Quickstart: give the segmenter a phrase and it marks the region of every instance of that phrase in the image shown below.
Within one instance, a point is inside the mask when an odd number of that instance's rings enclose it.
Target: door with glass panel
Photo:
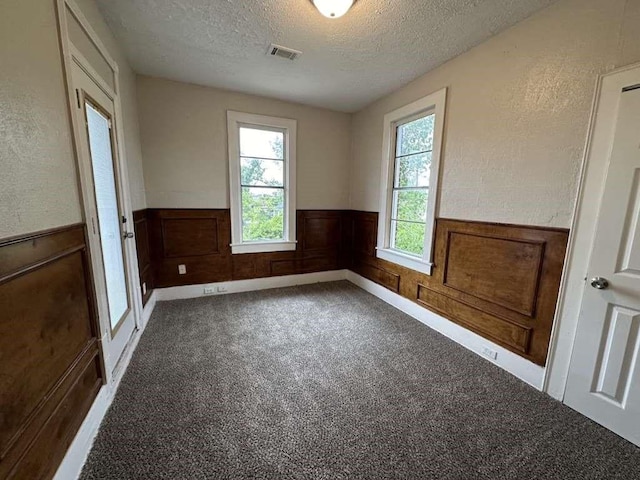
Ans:
[[[126,244],[133,241],[133,223],[128,220],[130,216],[124,207],[121,172],[116,146],[115,111],[113,100],[105,86],[101,86],[79,65],[74,62],[72,76],[77,96],[75,112],[79,141],[79,164],[94,282],[96,290],[105,365],[109,373],[113,372],[135,329],[135,321],[128,256],[132,249]]]

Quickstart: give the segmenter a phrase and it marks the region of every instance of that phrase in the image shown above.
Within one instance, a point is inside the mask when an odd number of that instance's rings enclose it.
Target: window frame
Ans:
[[[227,115],[229,163],[229,187],[231,216],[232,254],[277,252],[282,251],[292,251],[296,249],[296,154],[297,120],[239,112],[228,110]],[[269,241],[243,241],[242,222],[242,201],[240,139],[239,130],[242,126],[284,132],[284,239]]]
[[[426,274],[431,275],[433,267],[433,243],[435,231],[435,222],[439,193],[439,184],[441,157],[444,129],[447,89],[443,88],[412,103],[388,113],[384,116],[383,147],[382,155],[380,212],[378,222],[378,240],[376,250],[377,257]],[[396,162],[396,144],[397,126],[427,115],[431,113],[435,113],[433,140],[433,146],[431,162],[426,216],[424,249],[422,257],[416,256],[391,248],[391,222],[393,210],[393,197]]]

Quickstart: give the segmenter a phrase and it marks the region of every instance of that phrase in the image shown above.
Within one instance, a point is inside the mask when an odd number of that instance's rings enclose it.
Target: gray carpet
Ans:
[[[360,289],[344,281],[268,291],[159,303],[103,424],[83,472],[82,479],[340,479],[417,478],[434,479],[640,479],[640,450]]]

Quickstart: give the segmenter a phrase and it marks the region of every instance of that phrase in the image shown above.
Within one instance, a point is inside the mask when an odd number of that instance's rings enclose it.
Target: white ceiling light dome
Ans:
[[[355,0],[313,0],[314,4],[321,14],[329,18],[337,18],[342,16],[346,14],[353,4]]]

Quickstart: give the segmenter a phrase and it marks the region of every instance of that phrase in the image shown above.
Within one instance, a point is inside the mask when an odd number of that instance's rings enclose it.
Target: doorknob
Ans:
[[[134,233],[132,232],[124,232],[123,236],[124,236],[125,239],[130,239],[134,237]]]
[[[594,277],[591,281],[591,286],[596,289],[603,290],[608,288],[609,284],[608,280],[602,277]]]

